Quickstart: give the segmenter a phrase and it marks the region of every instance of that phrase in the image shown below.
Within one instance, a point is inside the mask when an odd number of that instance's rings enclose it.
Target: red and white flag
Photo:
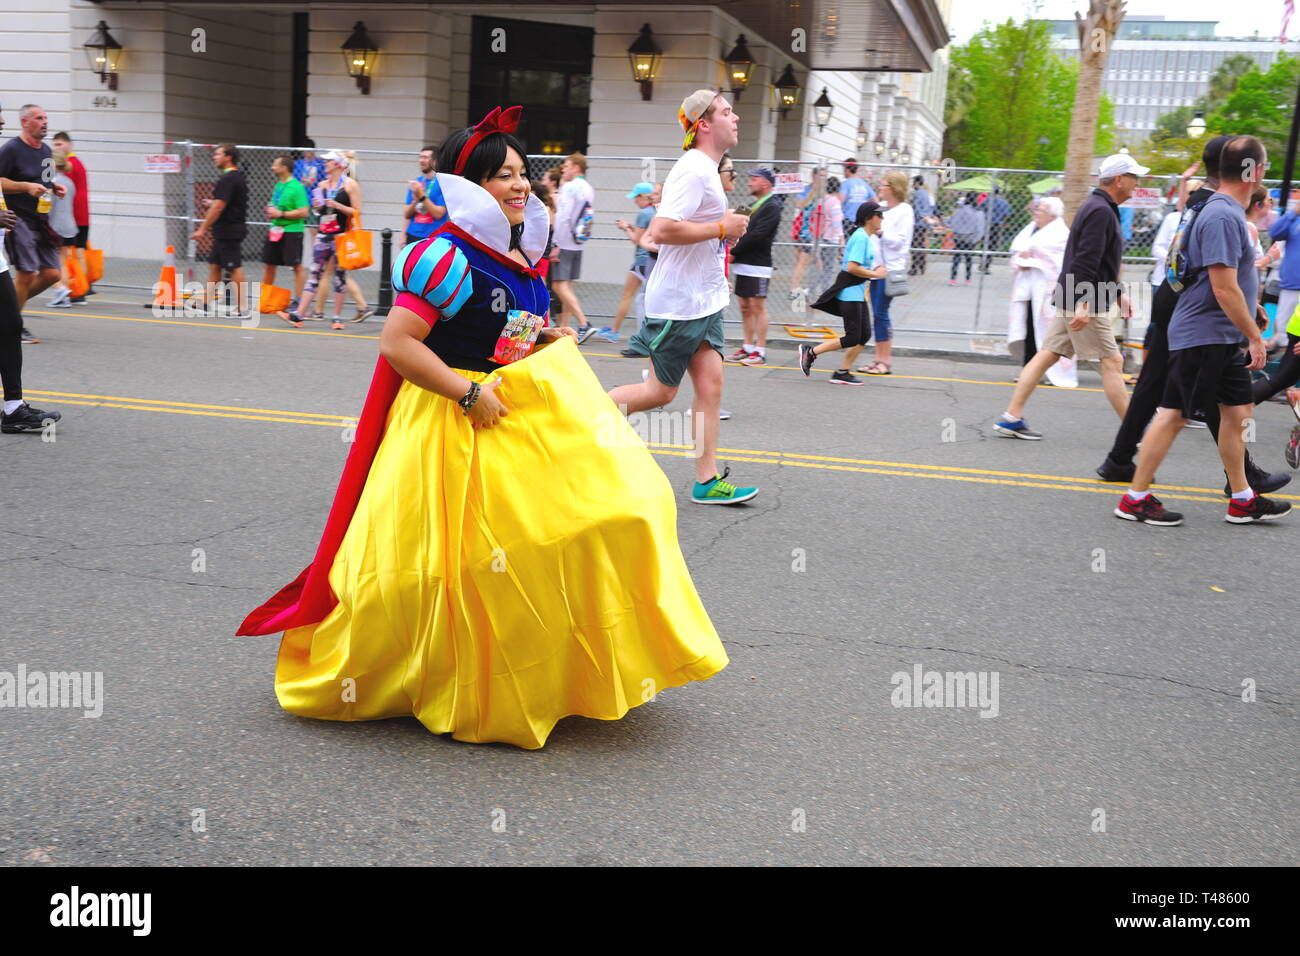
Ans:
[[[1288,41],[1287,30],[1294,11],[1294,0],[1283,0],[1283,16],[1280,34],[1280,41],[1284,46]]]

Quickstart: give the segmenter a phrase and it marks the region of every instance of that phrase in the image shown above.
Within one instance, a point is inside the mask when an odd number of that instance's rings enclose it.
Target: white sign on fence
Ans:
[[[153,154],[144,156],[145,172],[176,173],[181,172],[181,162],[179,154]]]
[[[1121,205],[1132,208],[1161,208],[1165,205],[1161,190],[1155,187],[1139,187],[1135,188],[1133,195]]]
[[[779,194],[797,194],[802,192],[806,185],[802,179],[801,174],[797,173],[777,173],[773,192]]]

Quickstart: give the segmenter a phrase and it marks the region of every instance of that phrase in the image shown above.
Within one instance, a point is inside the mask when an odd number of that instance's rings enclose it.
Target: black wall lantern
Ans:
[[[379,48],[369,36],[362,21],[357,21],[351,34],[342,46],[349,76],[357,79],[357,85],[364,96],[370,94],[370,80]]]
[[[744,35],[740,35],[735,46],[725,59],[730,87],[734,100],[738,102],[743,91],[749,84],[754,65],[754,60],[748,49]]]
[[[772,111],[779,111],[783,117],[792,109],[798,106],[801,96],[802,90],[793,72],[792,65],[788,64],[772,87]]]
[[[643,25],[637,38],[627,50],[634,80],[640,84],[642,100],[647,101],[651,100],[653,81],[657,74],[662,53],[653,40],[651,27],[648,23]]]
[[[91,38],[83,46],[87,52],[91,71],[98,75],[110,90],[118,90],[117,73],[123,50],[123,46],[113,38],[105,21],[100,20]]]
[[[825,126],[829,124],[834,107],[829,99],[827,90],[824,88],[823,92],[813,104],[814,112],[814,119],[819,131],[824,130]]]

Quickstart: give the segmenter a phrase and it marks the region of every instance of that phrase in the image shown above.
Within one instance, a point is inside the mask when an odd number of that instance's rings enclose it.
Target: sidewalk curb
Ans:
[[[992,354],[970,351],[960,351],[931,348],[897,346],[893,347],[893,355],[908,358],[942,359],[958,362],[979,364],[1020,365],[1013,356]],[[815,344],[823,339],[800,340],[791,338],[769,338],[767,346],[768,350],[779,349],[784,350],[788,347],[792,356],[797,352],[797,345],[802,343]],[[727,345],[738,345],[742,343],[742,336],[725,335]],[[870,349],[872,343],[868,342],[865,349]]]

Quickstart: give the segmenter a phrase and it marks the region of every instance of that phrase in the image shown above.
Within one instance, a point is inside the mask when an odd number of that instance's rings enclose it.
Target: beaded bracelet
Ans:
[[[472,381],[467,392],[458,402],[463,414],[468,415],[469,410],[475,405],[479,397],[480,391],[480,385]]]

